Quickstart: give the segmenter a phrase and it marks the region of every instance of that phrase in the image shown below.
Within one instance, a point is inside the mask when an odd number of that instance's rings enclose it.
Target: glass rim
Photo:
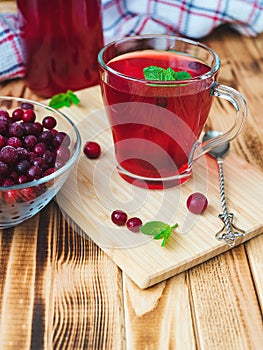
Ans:
[[[187,84],[188,83],[195,82],[203,80],[210,78],[215,75],[218,71],[221,63],[218,54],[212,49],[206,45],[198,41],[193,40],[177,36],[160,34],[145,34],[141,35],[128,36],[123,38],[118,39],[107,44],[99,51],[98,56],[98,62],[102,69],[119,77],[127,80],[134,81],[142,83],[146,83],[158,85],[169,85],[173,84],[173,86],[177,85],[181,83]],[[171,81],[165,81],[151,80],[140,78],[136,78],[122,73],[108,66],[108,63],[105,62],[103,58],[103,54],[111,47],[119,43],[124,43],[132,40],[155,39],[159,39],[157,38],[184,42],[191,45],[200,47],[207,51],[212,55],[213,59],[213,63],[208,72],[188,79],[182,80],[176,80],[176,84]]]

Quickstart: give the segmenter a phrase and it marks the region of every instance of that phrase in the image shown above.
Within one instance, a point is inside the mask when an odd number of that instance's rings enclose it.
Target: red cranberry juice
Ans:
[[[202,130],[210,109],[212,101],[210,94],[212,79],[193,82],[185,82],[176,85],[172,82],[162,86],[148,83],[128,80],[110,73],[102,86],[103,97],[107,108],[108,118],[111,123],[117,161],[121,168],[137,176],[145,178],[167,178],[183,173],[188,167],[189,155]],[[110,61],[107,65],[115,70],[128,76],[143,79],[143,68],[154,65],[166,68],[170,67],[177,71],[188,71],[192,77],[197,77],[207,72],[211,69],[203,63],[189,56],[180,55],[172,52],[157,52],[148,50],[121,55]],[[160,188],[160,186],[155,186],[149,179],[148,188]],[[128,181],[133,181],[125,176]],[[163,184],[161,188],[167,186]]]
[[[102,28],[100,6],[100,0],[54,0],[50,1],[42,0],[17,0],[20,32],[22,41],[26,64],[26,76],[29,87],[37,94],[44,97],[49,97],[57,93],[66,91],[67,89],[76,90],[98,84],[99,80],[97,61],[97,55],[103,44]]]

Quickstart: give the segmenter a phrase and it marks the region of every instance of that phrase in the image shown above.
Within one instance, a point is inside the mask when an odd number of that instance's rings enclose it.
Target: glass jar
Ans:
[[[44,97],[50,97],[57,93],[64,92],[68,89],[73,90],[77,90],[98,84],[99,80],[97,60],[97,55],[99,51],[103,46],[102,17],[101,19],[101,4],[100,0],[56,0],[49,1],[43,0],[17,0],[19,26],[26,68],[26,78],[29,88],[38,95]]]

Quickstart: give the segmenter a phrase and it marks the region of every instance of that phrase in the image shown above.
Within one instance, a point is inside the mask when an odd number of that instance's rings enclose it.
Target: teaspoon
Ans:
[[[220,196],[223,213],[219,214],[219,218],[223,221],[224,227],[215,235],[218,240],[224,239],[227,244],[231,247],[235,246],[236,241],[236,237],[243,236],[245,233],[245,231],[234,226],[233,222],[234,214],[228,212],[226,201],[225,190],[225,185],[223,169],[223,159],[229,151],[230,147],[230,143],[225,143],[222,145],[218,146],[213,149],[209,151],[209,154],[217,160],[219,174],[220,188]],[[207,141],[212,138],[219,136],[223,133],[215,130],[211,130],[204,134],[203,138],[203,142]],[[225,233],[222,233],[225,227],[226,231]],[[236,230],[233,233],[232,227]]]

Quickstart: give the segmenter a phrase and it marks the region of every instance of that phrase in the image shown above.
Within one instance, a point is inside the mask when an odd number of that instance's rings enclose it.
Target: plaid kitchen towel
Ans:
[[[12,14],[0,14],[0,81],[14,78],[23,77],[25,73],[25,69],[24,67],[19,36],[19,32],[17,26],[17,19],[16,15]]]
[[[254,36],[263,31],[263,0],[102,0],[103,6],[103,18],[104,34],[106,42],[129,35],[157,33],[164,34],[176,34],[191,38],[200,38],[205,36],[212,32],[216,27],[227,23],[241,33],[248,36]]]
[[[126,36],[131,35],[151,33],[180,35],[191,38],[200,38],[205,36],[212,32],[216,27],[227,23],[242,34],[249,36],[255,36],[263,31],[263,0],[149,0],[102,0],[103,20],[103,24],[105,43]],[[24,76],[25,72],[20,41],[16,14],[0,14],[0,81]]]

